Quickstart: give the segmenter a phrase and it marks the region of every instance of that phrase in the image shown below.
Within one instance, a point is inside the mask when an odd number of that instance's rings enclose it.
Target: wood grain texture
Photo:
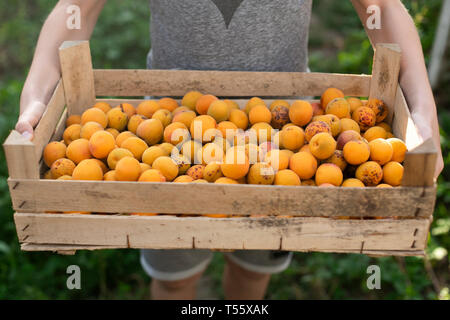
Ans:
[[[378,43],[375,48],[374,58],[370,88],[369,99],[375,98],[383,101],[387,106],[389,110],[389,113],[387,117],[387,122],[391,123],[394,112],[394,107],[397,90],[399,73],[400,69],[401,50],[398,44],[386,44]]]
[[[435,168],[437,156],[437,150],[431,137],[422,144],[414,149],[408,152],[403,163],[404,167],[404,176],[402,182],[402,186],[421,186],[426,187],[435,185],[436,182],[434,178]]]
[[[84,109],[88,106],[92,106],[95,102],[95,94],[94,79],[91,56],[90,49],[88,41],[66,41],[60,48],[59,53],[65,96],[69,115],[76,114],[81,114]]]
[[[368,254],[376,254],[382,252],[390,254],[409,252],[413,254],[424,251],[430,219],[339,220],[323,218],[222,218],[190,217],[180,218],[168,216],[141,217],[135,216],[76,215],[17,213],[14,216],[20,242],[24,244],[54,246],[59,249],[70,250],[79,249],[86,245],[86,249],[109,248],[201,249],[260,249],[300,251],[349,252]]]
[[[33,142],[35,146],[36,157],[39,159],[42,157],[42,154],[45,147],[49,142],[52,136],[55,129],[55,126],[59,119],[60,119],[65,107],[65,101],[64,88],[61,80],[60,80],[54,92],[52,97],[49,102],[46,109],[39,122],[36,128],[35,127]]]
[[[33,142],[24,138],[17,130],[12,130],[3,145],[8,168],[9,176],[16,179],[39,179],[39,159],[36,155],[35,146]]]
[[[324,73],[261,72],[219,71],[164,70],[163,70],[94,70],[96,96],[182,96],[190,90],[195,90],[223,97],[261,96],[259,97],[281,96],[285,97],[292,96],[320,96],[328,87],[336,87],[344,91],[346,95],[359,96],[368,96],[371,76],[363,75],[330,74]]]
[[[13,205],[16,211],[24,212],[67,211],[80,211],[121,213],[144,212],[197,214],[212,213],[221,213],[241,215],[261,214],[272,215],[320,216],[384,217],[389,216],[416,217],[416,212],[420,207],[420,217],[430,216],[434,210],[435,186],[428,188],[396,188],[392,189],[372,188],[328,188],[248,185],[195,184],[173,183],[149,183],[94,181],[24,180],[8,180],[9,186],[15,186],[14,190],[10,188]]]

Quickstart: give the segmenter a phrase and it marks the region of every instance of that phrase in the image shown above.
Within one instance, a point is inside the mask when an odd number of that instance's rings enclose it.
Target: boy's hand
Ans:
[[[34,132],[33,128],[37,125],[41,117],[45,110],[46,106],[44,103],[35,100],[30,102],[25,106],[22,107],[21,110],[25,110],[20,114],[17,124],[14,128],[26,138],[30,140],[33,138]]]

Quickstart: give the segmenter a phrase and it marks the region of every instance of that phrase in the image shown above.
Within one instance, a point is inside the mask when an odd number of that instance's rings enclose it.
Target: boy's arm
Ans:
[[[406,99],[410,108],[411,114],[420,133],[424,139],[432,138],[438,150],[438,158],[436,166],[435,177],[439,175],[443,168],[443,160],[440,145],[440,140],[439,127],[436,107],[432,90],[429,81],[421,44],[420,39],[412,19],[400,0],[351,0],[364,26],[373,46],[378,43],[398,43],[402,50],[402,55],[400,75],[399,80]],[[368,19],[367,8],[371,5],[377,5],[381,10],[381,29],[368,30],[366,26],[366,20]]]
[[[47,104],[60,77],[60,68],[58,51],[61,44],[67,40],[88,40],[90,37],[106,0],[84,1],[86,0],[60,0],[47,18],[42,28],[36,48],[31,67],[21,94],[20,105],[20,116],[16,125],[16,130],[23,134],[26,138],[31,139],[33,135],[33,129],[37,124],[44,111]],[[77,5],[80,9],[80,29],[69,29],[67,26],[67,21],[72,15],[66,11],[70,5]]]

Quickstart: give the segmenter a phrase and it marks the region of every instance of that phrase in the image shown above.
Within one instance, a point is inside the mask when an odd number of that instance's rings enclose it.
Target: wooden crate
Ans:
[[[423,141],[416,129],[398,81],[400,54],[398,46],[390,44],[377,45],[372,75],[357,75],[313,73],[241,72],[149,70],[93,70],[88,42],[66,42],[60,49],[62,77],[35,132],[33,142],[27,141],[16,131],[12,131],[4,145],[9,171],[9,185],[18,237],[23,251],[55,251],[69,254],[81,249],[138,248],[180,249],[203,248],[231,250],[236,249],[261,249],[358,253],[374,255],[423,255],[435,203],[436,187],[433,178],[436,150],[431,140]],[[271,97],[282,96],[319,96],[327,87],[338,87],[348,95],[383,99],[389,107],[389,118],[395,135],[405,141],[409,149],[404,163],[405,171],[402,186],[393,189],[367,188],[334,188],[241,185],[74,181],[44,180],[40,178],[45,166],[42,161],[42,152],[47,142],[61,139],[67,115],[81,113],[97,101],[107,101],[114,105],[127,101],[136,106],[142,99],[98,99],[107,96],[123,97],[151,95],[179,97],[193,89],[223,97],[233,97],[242,107],[249,96]],[[155,212],[171,214],[233,213],[233,218],[185,217],[164,215],[147,217],[124,215],[131,212]],[[81,215],[77,214],[47,214],[48,211],[87,211],[112,214]],[[260,213],[261,217],[244,217]],[[347,215],[352,219],[339,219]]]

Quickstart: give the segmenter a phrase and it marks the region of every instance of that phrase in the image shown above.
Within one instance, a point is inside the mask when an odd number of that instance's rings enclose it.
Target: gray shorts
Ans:
[[[143,268],[148,275],[156,279],[166,281],[172,281],[181,280],[192,276],[206,269],[213,257],[213,252],[210,250],[190,249],[174,250],[154,250],[142,249],[141,254],[140,261]],[[265,250],[236,250],[236,251],[224,253],[228,258],[241,267],[247,270],[259,273],[266,273],[270,274],[282,272],[287,269],[292,259],[292,252]]]

